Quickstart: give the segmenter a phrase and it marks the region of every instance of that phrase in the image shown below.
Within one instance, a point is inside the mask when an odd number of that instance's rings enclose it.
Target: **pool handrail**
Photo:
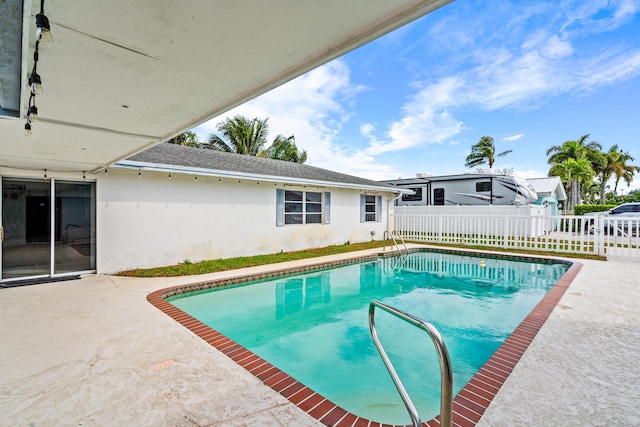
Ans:
[[[400,240],[404,247],[405,252],[408,253],[409,251],[403,238],[401,234],[396,232],[395,230],[393,231],[385,230],[384,234],[383,235],[383,240],[385,243],[383,247],[383,251],[386,251],[386,243],[387,237],[388,235],[393,242],[393,243],[398,253],[401,253],[401,250],[398,244],[395,236],[397,236]]]
[[[372,300],[369,307],[369,325],[372,338],[410,415],[414,427],[418,427],[422,425],[420,416],[417,410],[392,364],[377,335],[377,331],[375,327],[375,308],[378,307],[387,312],[405,321],[426,331],[429,335],[436,348],[440,366],[441,374],[440,424],[443,427],[451,427],[452,419],[452,404],[453,374],[450,359],[447,348],[441,335],[435,326],[419,318],[376,300]]]

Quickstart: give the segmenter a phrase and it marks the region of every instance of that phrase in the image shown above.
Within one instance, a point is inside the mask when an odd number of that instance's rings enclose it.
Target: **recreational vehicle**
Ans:
[[[507,174],[498,174],[485,172],[443,176],[423,176],[419,175],[415,178],[388,180],[382,182],[413,190],[414,194],[405,194],[395,202],[397,206],[461,205],[525,205],[536,201],[538,197],[532,185],[523,178]]]

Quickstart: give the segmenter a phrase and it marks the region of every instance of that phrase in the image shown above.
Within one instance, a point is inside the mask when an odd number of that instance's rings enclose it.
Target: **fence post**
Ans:
[[[441,213],[439,217],[438,234],[438,242],[441,243],[442,243],[443,225],[443,221],[444,221],[443,217],[443,213]]]
[[[600,256],[606,256],[605,251],[604,245],[605,239],[603,238],[604,228],[604,216],[600,215],[597,215],[597,227],[594,231],[594,237],[595,241],[594,244],[597,248],[597,254]]]
[[[508,238],[509,222],[509,218],[506,214],[504,217],[503,226],[503,248],[508,248]]]

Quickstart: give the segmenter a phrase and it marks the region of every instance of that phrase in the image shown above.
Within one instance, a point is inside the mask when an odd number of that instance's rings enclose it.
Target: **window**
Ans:
[[[622,214],[636,212],[640,212],[640,204],[627,204],[625,205],[621,205],[617,207],[611,211],[611,214],[615,215],[616,214]]]
[[[412,194],[403,194],[402,197],[402,201],[422,201],[423,188],[419,187],[417,188],[410,188],[410,190],[412,190],[416,193]]]
[[[323,219],[323,198],[321,192],[313,192],[276,189],[276,218],[277,226],[296,224],[321,224]],[[324,202],[325,219],[324,223],[329,224],[330,200],[330,193],[326,192]]]
[[[361,194],[360,209],[360,222],[382,222],[382,217],[381,213],[382,209],[382,196],[370,195]]]
[[[491,182],[489,181],[485,181],[487,182],[477,182],[476,185],[476,192],[490,192],[492,188],[491,187]]]
[[[434,188],[433,193],[434,205],[444,205],[445,203],[445,193],[444,188]]]

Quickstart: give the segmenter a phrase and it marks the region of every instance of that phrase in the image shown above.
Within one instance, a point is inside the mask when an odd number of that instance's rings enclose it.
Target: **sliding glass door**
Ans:
[[[95,184],[83,182],[66,182],[56,181],[55,185],[54,246],[54,274],[60,274],[92,270],[96,269],[95,242]]]
[[[39,180],[15,178],[2,178],[2,199],[1,203],[2,221],[1,243],[2,248],[0,262],[2,266],[0,280],[5,281],[46,277],[95,270],[95,183]]]

